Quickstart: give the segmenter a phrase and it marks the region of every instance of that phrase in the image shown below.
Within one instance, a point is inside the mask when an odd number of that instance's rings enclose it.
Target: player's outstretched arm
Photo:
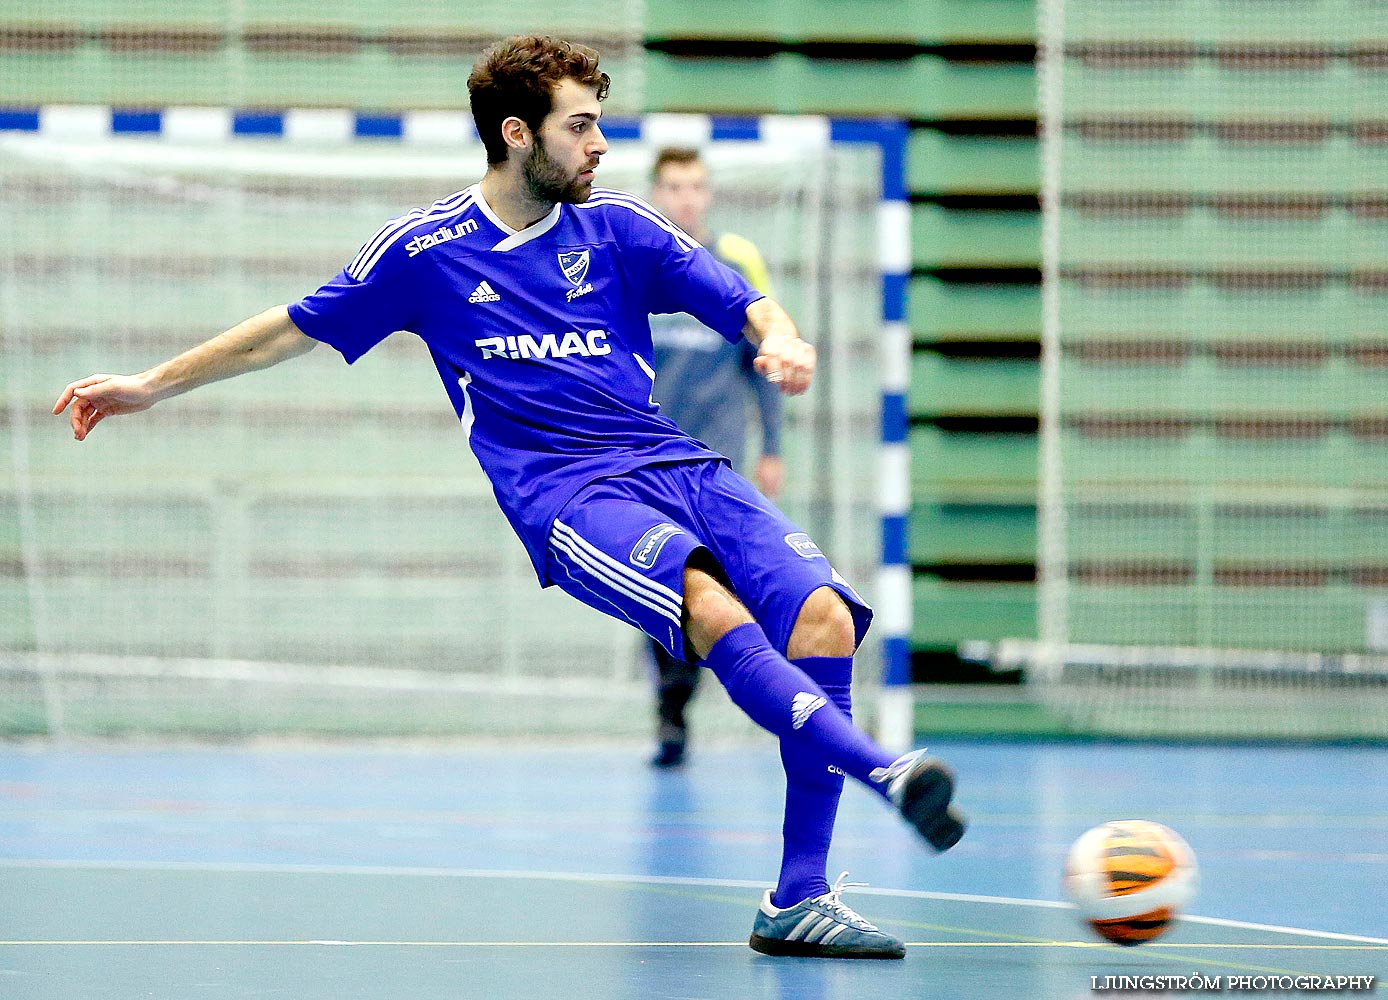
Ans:
[[[286,306],[277,306],[250,318],[198,346],[137,375],[94,374],[69,384],[56,401],[52,413],[59,414],[71,404],[70,420],[75,438],[81,442],[104,417],[140,412],[160,401],[206,384],[268,367],[311,350],[318,342],[302,333],[289,317]]]
[[[783,308],[769,297],[764,297],[747,306],[747,322],[743,331],[745,338],[760,349],[753,365],[769,382],[778,383],[783,393],[792,396],[804,393],[811,384],[816,362],[816,353],[814,347],[801,339],[793,321]]]

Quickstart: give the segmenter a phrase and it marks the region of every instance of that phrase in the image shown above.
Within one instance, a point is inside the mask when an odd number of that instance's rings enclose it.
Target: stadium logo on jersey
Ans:
[[[795,695],[792,701],[792,728],[799,731],[813,714],[827,703],[824,697],[805,692],[800,692]]]
[[[784,540],[796,553],[805,558],[823,557],[822,551],[805,532],[797,532],[786,535]]]
[[[641,538],[633,549],[629,558],[631,563],[644,569],[649,569],[653,567],[661,551],[670,538],[684,533],[682,529],[666,522],[649,529]]]
[[[481,351],[483,360],[493,357],[502,357],[515,360],[524,359],[563,358],[572,356],[591,357],[607,355],[613,350],[607,342],[608,333],[604,330],[591,330],[584,335],[572,330],[562,335],[546,334],[538,338],[528,334],[514,336],[483,338],[473,342]]]
[[[491,302],[499,302],[501,297],[490,285],[487,281],[483,281],[473,290],[468,299],[469,303],[476,304]]]
[[[412,258],[424,250],[467,235],[478,230],[478,225],[475,221],[468,219],[454,227],[444,226],[433,232],[417,236],[406,245],[408,256]]]
[[[588,272],[590,263],[590,251],[585,249],[577,252],[562,252],[557,255],[561,269],[568,280],[575,286],[582,286]]]

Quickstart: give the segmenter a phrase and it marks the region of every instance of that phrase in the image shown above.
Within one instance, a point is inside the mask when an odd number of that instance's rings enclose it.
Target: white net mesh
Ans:
[[[0,77],[5,104],[19,106],[58,103],[85,103],[137,108],[191,105],[251,108],[346,107],[358,109],[467,108],[466,79],[477,56],[495,39],[523,32],[548,34],[596,46],[614,83],[611,109],[632,115],[643,107],[645,0],[599,0],[567,6],[540,0],[511,0],[507,3],[402,3],[368,0],[348,5],[327,5],[307,0],[50,0],[38,6],[29,0],[0,0]]]
[[[1388,410],[1388,336],[1382,320],[1388,269],[1388,197],[1381,126],[1386,4],[1254,2],[1250,0],[1049,0],[1043,14],[1046,178],[1046,324],[1042,454],[1040,670],[1048,697],[1080,719],[1104,702],[1103,729],[1261,735],[1388,735],[1388,656],[1383,621],[1388,602]],[[1094,672],[1097,648],[1111,648],[1109,668]],[[1345,655],[1361,655],[1354,672],[1335,668]]]
[[[483,171],[480,146],[443,148],[376,142],[176,141],[166,136],[70,138],[0,132],[0,306],[6,452],[0,472],[0,732],[251,734],[288,731],[386,735],[452,733],[647,733],[654,724],[642,644],[634,633],[554,590],[540,591],[470,452],[420,342],[398,333],[350,369],[329,349],[102,424],[81,446],[49,408],[64,384],[91,371],[139,371],[272,304],[296,299],[335,273],[384,219],[461,187]],[[873,220],[878,170],[869,151],[775,143],[713,143],[705,152],[715,180],[714,227],[750,237],[766,254],[780,298],[821,348],[825,369],[816,389],[786,406],[787,511],[818,539],[843,573],[869,591],[878,551],[874,469],[877,428],[876,296]],[[652,147],[616,142],[603,167],[604,184],[642,192]],[[750,728],[708,684],[691,723],[706,733],[746,733]],[[872,645],[859,658],[871,676],[879,657]]]

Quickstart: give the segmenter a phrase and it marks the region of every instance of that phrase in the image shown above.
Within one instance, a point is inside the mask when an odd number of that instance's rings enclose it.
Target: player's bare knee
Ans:
[[[821,656],[841,657],[853,655],[855,647],[856,631],[852,616],[842,597],[830,587],[821,587],[812,593],[802,606],[787,646],[787,656],[792,659],[804,657]]]
[[[686,570],[685,611],[691,621],[710,628],[726,630],[751,620],[751,616],[736,598],[720,582],[697,570]]]
[[[731,591],[710,572],[691,565],[684,570],[684,606],[685,632],[695,653],[702,658],[723,635],[740,625],[753,621],[752,616]]]

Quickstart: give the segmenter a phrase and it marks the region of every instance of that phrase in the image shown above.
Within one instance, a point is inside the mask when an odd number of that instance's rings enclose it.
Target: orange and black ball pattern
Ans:
[[[1106,874],[1109,895],[1117,896],[1129,895],[1150,888],[1171,874],[1176,868],[1177,860],[1161,831],[1146,823],[1115,822],[1106,825],[1108,832],[1103,845],[1103,869]]]
[[[1192,896],[1198,876],[1194,855],[1179,835],[1161,824],[1140,819],[1107,822],[1086,832],[1073,844],[1066,861],[1065,886],[1086,924],[1105,940],[1124,945],[1135,945],[1159,937],[1177,921],[1182,907]]]
[[[1141,915],[1126,918],[1107,920],[1092,920],[1088,923],[1099,935],[1114,943],[1130,946],[1139,944],[1157,937],[1165,932],[1174,915],[1170,908],[1163,907]]]

